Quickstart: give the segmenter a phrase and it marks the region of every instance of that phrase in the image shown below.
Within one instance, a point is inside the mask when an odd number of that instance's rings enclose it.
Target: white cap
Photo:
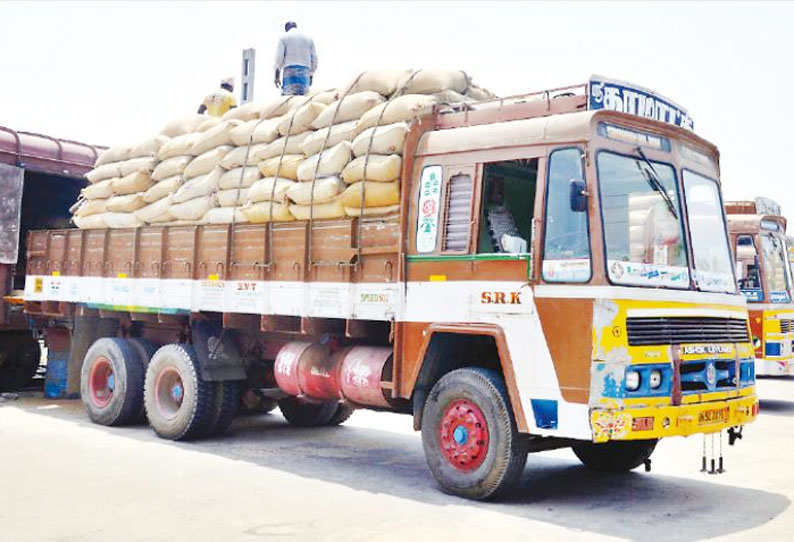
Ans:
[[[220,84],[223,85],[228,85],[234,87],[235,79],[234,77],[230,77],[223,79]]]

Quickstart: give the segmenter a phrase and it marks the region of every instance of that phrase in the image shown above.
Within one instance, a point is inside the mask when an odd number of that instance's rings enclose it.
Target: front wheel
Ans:
[[[472,499],[482,500],[497,497],[509,491],[520,478],[527,456],[527,440],[518,431],[510,405],[503,379],[494,371],[481,368],[462,368],[444,375],[432,388],[424,406],[421,428],[423,445],[428,466],[445,492]]]
[[[657,438],[651,440],[617,441],[602,443],[583,442],[576,444],[572,447],[575,454],[588,469],[611,473],[620,473],[627,472],[641,465],[650,458],[658,442]]]

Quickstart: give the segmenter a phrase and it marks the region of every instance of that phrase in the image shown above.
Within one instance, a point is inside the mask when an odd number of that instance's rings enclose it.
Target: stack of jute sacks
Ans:
[[[193,115],[171,123],[157,136],[138,145],[111,148],[100,156],[94,169],[85,176],[90,181],[74,211],[74,222],[81,228],[132,227],[148,224],[165,225],[244,223],[385,215],[399,211],[403,143],[412,121],[437,103],[453,103],[493,98],[491,93],[473,84],[465,72],[446,70],[389,70],[363,72],[338,89],[245,104],[220,118]]]

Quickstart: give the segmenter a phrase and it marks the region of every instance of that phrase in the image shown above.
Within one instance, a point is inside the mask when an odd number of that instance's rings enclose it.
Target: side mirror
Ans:
[[[585,212],[587,209],[587,194],[585,182],[581,180],[571,179],[569,183],[569,189],[570,209],[574,212]]]

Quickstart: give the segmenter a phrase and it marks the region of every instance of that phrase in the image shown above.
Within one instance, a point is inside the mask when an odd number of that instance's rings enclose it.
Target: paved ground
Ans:
[[[711,539],[771,541],[792,539],[794,527],[794,469],[790,468],[794,445],[794,380],[765,380],[759,383],[763,414],[734,448],[726,448],[726,473],[716,477],[699,473],[702,439],[695,437],[662,442],[653,457],[653,473],[636,472],[616,477],[588,474],[568,450],[531,455],[518,493],[506,503],[474,503],[442,494],[427,470],[419,437],[411,431],[409,417],[363,411],[357,412],[345,426],[329,429],[294,429],[277,414],[236,420],[228,437],[188,444],[159,441],[147,427],[106,428],[89,424],[78,401],[49,401],[35,395],[0,402],[0,541],[134,541],[379,540],[480,540],[624,540],[685,541]]]

